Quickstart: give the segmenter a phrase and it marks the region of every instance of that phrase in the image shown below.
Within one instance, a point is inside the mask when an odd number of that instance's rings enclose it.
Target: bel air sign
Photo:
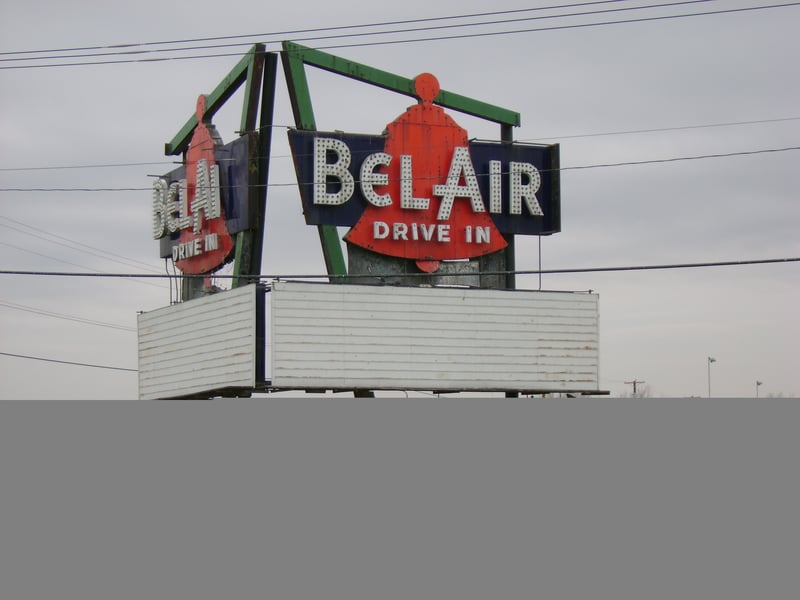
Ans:
[[[152,205],[153,237],[160,241],[160,257],[171,258],[182,272],[192,274],[211,273],[233,258],[233,235],[252,227],[255,220],[255,203],[251,199],[256,181],[254,177],[257,142],[255,134],[247,134],[228,144],[224,144],[212,124],[203,121],[206,97],[200,95],[196,110],[197,124],[188,148],[184,165],[154,180]]]
[[[441,260],[472,258],[501,250],[508,244],[502,234],[546,235],[560,231],[560,206],[557,145],[541,145],[470,141],[466,131],[433,102],[440,88],[432,74],[417,76],[415,86],[420,102],[387,126],[385,135],[376,136],[291,130],[289,134],[307,223],[350,226],[346,241],[381,254],[415,260],[422,270],[434,271]]]

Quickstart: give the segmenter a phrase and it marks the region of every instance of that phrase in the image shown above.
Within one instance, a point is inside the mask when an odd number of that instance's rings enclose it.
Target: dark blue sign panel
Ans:
[[[255,181],[251,174],[250,165],[250,148],[256,149],[257,145],[252,135],[247,135],[225,145],[215,148],[215,159],[219,169],[219,177],[220,199],[228,233],[232,235],[256,227],[256,204],[253,200],[253,192],[251,183]],[[160,257],[165,258],[172,256],[172,247],[178,243],[180,233],[176,232],[160,238]],[[169,185],[186,179],[186,168],[182,166],[160,177]]]
[[[548,145],[471,141],[469,145],[469,153],[483,202],[496,227],[503,233],[526,235],[548,235],[561,230],[560,207],[559,145]],[[370,156],[384,151],[386,137],[345,133],[290,130],[289,136],[306,222],[311,225],[353,226],[357,223],[368,204],[360,182],[362,165]],[[319,161],[331,164],[341,159],[329,151],[322,152],[316,149],[315,138],[333,139],[346,145],[350,155],[347,170],[354,183],[351,196],[341,198],[338,204],[323,204],[315,200],[315,173],[325,173],[326,169],[316,170]],[[518,201],[513,207],[514,185],[535,189],[535,200],[529,204],[538,204],[541,214],[532,214],[528,201]],[[316,175],[325,179],[326,195],[335,194],[342,189],[341,177]],[[516,178],[516,185],[512,172],[512,163],[527,165]],[[399,161],[401,157],[391,157]],[[380,173],[380,167],[374,171]]]

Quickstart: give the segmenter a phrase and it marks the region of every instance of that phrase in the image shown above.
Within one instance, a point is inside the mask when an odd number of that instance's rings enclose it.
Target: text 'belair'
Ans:
[[[426,73],[414,79],[419,102],[389,124],[383,136],[290,130],[289,135],[307,223],[350,226],[346,241],[381,254],[412,259],[420,262],[470,258],[496,252],[508,245],[503,234],[546,235],[560,231],[560,203],[558,169],[558,146],[470,141],[466,132],[442,108],[432,103],[440,89],[435,77]]]

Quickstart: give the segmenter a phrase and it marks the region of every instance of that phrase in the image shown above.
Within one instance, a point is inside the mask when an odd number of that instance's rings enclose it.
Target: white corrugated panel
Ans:
[[[231,388],[252,388],[256,383],[257,371],[256,367],[257,349],[257,286],[250,285],[140,314],[138,319],[139,395],[141,399],[157,399],[182,397]]]
[[[271,292],[271,377],[274,388],[465,390],[490,391],[597,391],[599,382],[598,296],[587,293],[518,291],[456,288],[428,288],[276,282]]]

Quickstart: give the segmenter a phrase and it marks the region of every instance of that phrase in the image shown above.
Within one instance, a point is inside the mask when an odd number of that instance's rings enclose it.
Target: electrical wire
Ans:
[[[26,248],[5,242],[0,241],[0,245],[31,254],[44,258],[65,264],[89,270],[92,274],[99,275],[103,275],[105,272],[76,263],[62,259]],[[159,284],[148,281],[138,281],[137,283],[162,288]]]
[[[320,41],[381,35],[393,35],[403,33],[413,33],[471,27],[483,27],[489,25],[501,25],[549,19],[589,16],[639,10],[647,10],[711,2],[717,0],[682,0],[678,1],[645,6],[636,6],[561,14],[498,20],[473,23],[440,25],[389,30],[376,32],[346,33],[293,38],[297,42]],[[231,43],[148,50],[117,50],[113,52],[100,52],[88,54],[67,54],[59,56],[41,56],[26,58],[0,58],[0,62],[27,60],[60,60],[70,58],[90,58],[108,56],[115,56],[150,53],[179,52],[248,46],[250,43],[237,42]],[[280,40],[269,40],[260,42],[265,44],[274,43]],[[285,37],[285,33],[279,34]]]
[[[62,259],[57,257],[42,253],[29,249],[6,242],[0,240],[0,245],[31,254],[44,258],[72,266],[82,268],[99,273],[99,271],[90,268],[83,265]]]
[[[316,47],[320,50],[389,45],[393,44],[451,40],[528,33],[577,29],[609,25],[631,24],[692,17],[736,13],[759,10],[790,7],[800,5],[800,2],[788,3],[764,6],[708,11],[696,13],[650,17],[601,22],[516,30],[510,31],[492,32],[423,38],[377,42],[344,44]]]
[[[118,167],[158,166],[178,168],[184,165],[181,161],[174,160],[170,161],[131,162],[125,163],[106,163],[75,165],[59,165],[39,166],[17,167],[8,167],[0,168],[0,172],[48,171],[53,170],[88,169],[99,168]],[[231,162],[237,160],[233,158],[218,158],[216,162],[220,163]],[[283,125],[271,125],[271,129],[280,128],[293,129],[295,126]],[[279,158],[291,158],[291,156],[287,155]],[[256,155],[254,159],[261,158]]]
[[[722,261],[699,263],[685,263],[654,265],[642,265],[619,267],[605,267],[570,269],[528,270],[487,272],[482,274],[508,274],[513,273],[518,275],[533,274],[549,274],[632,271],[732,266],[750,265],[776,263],[800,262],[800,257],[792,258],[729,261]],[[128,372],[138,372],[138,369],[134,369],[112,366],[78,362],[4,352],[0,352],[4,356],[77,366],[97,368]],[[49,275],[60,276],[103,276],[98,274],[72,273],[20,272],[0,271],[0,274],[27,274],[43,276]],[[334,277],[330,275],[293,275],[291,276],[263,276],[259,279],[294,279],[327,278]],[[113,275],[109,274],[104,276],[119,276],[126,277],[132,275],[120,274]],[[355,278],[354,274],[342,277]],[[411,277],[416,274],[404,274]],[[373,274],[367,277],[375,277]],[[392,275],[396,277],[401,275]]]
[[[800,262],[800,257],[790,258],[745,260],[696,263],[681,263],[654,265],[643,265],[612,267],[601,267],[537,270],[497,271],[480,273],[486,275],[506,275],[510,274],[521,275],[562,274],[635,271],[673,269],[701,268],[731,266],[756,265],[778,263]],[[139,372],[135,369],[70,361],[4,352],[0,352],[0,355],[46,362],[129,372]],[[127,274],[97,274],[54,272],[14,271],[0,270],[0,274],[7,275],[66,276],[127,277],[143,277],[143,275]],[[296,279],[336,279],[335,275],[277,275],[260,276],[259,279],[283,280]],[[354,279],[361,277],[375,278],[374,274],[360,276],[356,275],[345,275],[341,278]],[[408,274],[391,275],[394,277],[408,277],[425,276],[429,274]],[[147,275],[147,277],[173,277],[168,275]],[[232,278],[232,276],[216,276],[220,278]],[[475,273],[463,274],[473,276]]]
[[[158,166],[181,165],[177,161],[141,162],[119,163],[92,164],[80,165],[41,166],[37,167],[22,167],[0,168],[0,172],[34,171],[53,170],[83,169],[98,168],[107,168],[111,167],[115,168],[141,166]]]
[[[560,167],[556,169],[540,169],[540,172],[558,172],[572,170],[581,170],[641,165],[720,158],[776,153],[800,150],[800,145],[781,148],[774,148],[745,151],[665,158],[636,161],[625,161],[614,163],[606,163]],[[140,192],[153,190],[149,187],[130,187],[112,188],[108,187],[90,188],[77,188],[56,187],[52,188],[0,188],[0,192],[15,192],[20,193],[35,192],[129,192],[133,191]],[[281,187],[291,187],[299,185],[295,182],[283,182],[279,183],[257,184],[248,187],[253,188],[266,187],[270,188]]]
[[[120,43],[111,45],[48,49],[44,50],[14,51],[0,52],[0,56],[23,54],[65,52],[100,50],[131,47],[191,43],[249,38],[261,38],[267,36],[281,36],[305,33],[341,30],[426,22],[431,22],[464,18],[471,18],[539,11],[614,3],[627,0],[600,0],[592,2],[584,2],[533,8],[486,12],[448,16],[400,20],[372,23],[293,30],[277,31],[265,33],[206,37],[132,43]]]
[[[96,364],[62,360],[14,353],[4,352],[0,351],[0,355],[11,357],[41,361],[51,363],[55,363],[76,366],[89,367],[119,371],[130,372],[138,372],[138,369],[125,368],[121,367]]]
[[[59,188],[0,188],[0,192],[132,192],[149,191],[153,188],[147,187],[125,187],[113,188],[109,187],[101,188],[70,188],[63,187]]]
[[[0,301],[0,306],[17,310],[28,312],[42,316],[46,316],[79,323],[99,326],[112,329],[131,332],[136,332],[135,328],[125,326],[117,324],[88,319],[72,315],[39,309],[24,305],[5,301]]]
[[[32,226],[6,216],[0,215],[0,219],[4,219],[11,222],[29,229],[45,234],[41,235],[2,223],[0,223],[0,227],[4,227],[38,239],[97,257],[131,267],[142,268],[152,272],[157,271],[152,266],[146,263],[125,257],[121,255],[56,234],[47,231],[43,229]],[[50,239],[44,235],[49,236],[57,239]]]
[[[629,161],[614,163],[606,163],[581,166],[561,167],[559,171],[616,167],[637,165],[666,163],[671,162],[717,158],[724,158],[736,156],[742,156],[800,150],[799,146],[774,149],[765,149],[753,151],[745,151],[691,156],[644,160],[640,161]]]
[[[622,135],[649,133],[658,133],[676,131],[748,125],[773,123],[800,120],[800,116],[793,117],[784,117],[769,119],[765,119],[731,122],[689,125],[657,128],[630,130],[564,135],[556,135],[546,136],[516,140],[518,142],[540,142],[544,140],[557,140]]]
[[[363,42],[317,46],[320,50],[376,46],[450,40],[551,31],[555,31],[612,25],[628,24],[735,13],[799,6],[800,1],[780,4],[689,13],[598,22],[562,25],[558,26],[449,35],[410,38],[406,39]],[[238,53],[217,53],[189,56],[178,56],[113,60],[86,61],[80,62],[25,65],[14,65],[0,66],[0,70],[104,65],[115,64],[157,62],[182,60],[216,58],[238,56]],[[366,35],[389,35],[397,32],[388,31],[369,34],[353,34],[339,37],[356,37]],[[304,38],[298,41],[311,41],[325,38],[320,36],[315,38]]]
[[[685,125],[655,128],[630,130],[623,130],[563,135],[553,135],[514,140],[517,143],[535,143],[550,140],[557,140],[633,134],[652,133],[725,127],[765,124],[800,120],[800,116],[791,116],[766,119],[762,119],[717,123]],[[58,165],[32,167],[10,167],[0,168],[0,172],[46,171],[51,170],[74,169],[86,169],[112,167],[129,167],[150,165],[151,166],[177,167],[183,164],[178,161],[171,161],[167,162],[136,162],[109,164]],[[292,155],[271,155],[269,160],[292,158]],[[273,125],[272,128],[282,128],[293,129],[295,126],[281,125]],[[255,159],[264,158],[255,155]]]
[[[800,257],[784,257],[786,258],[748,259],[723,261],[622,266],[591,267],[533,270],[504,270],[461,273],[448,273],[448,276],[505,275],[570,274],[583,273],[616,272],[683,269],[794,263],[800,261]],[[165,278],[174,276],[166,274],[100,273],[18,270],[0,270],[0,275],[19,276],[111,278]],[[352,280],[381,278],[378,274],[321,274],[269,274],[247,277],[263,281],[278,280],[311,279],[329,279]],[[397,273],[386,277],[411,279],[431,276],[427,273]],[[186,279],[206,279],[208,274],[183,274],[179,276]],[[215,274],[212,276],[221,279],[232,279],[240,276]]]

